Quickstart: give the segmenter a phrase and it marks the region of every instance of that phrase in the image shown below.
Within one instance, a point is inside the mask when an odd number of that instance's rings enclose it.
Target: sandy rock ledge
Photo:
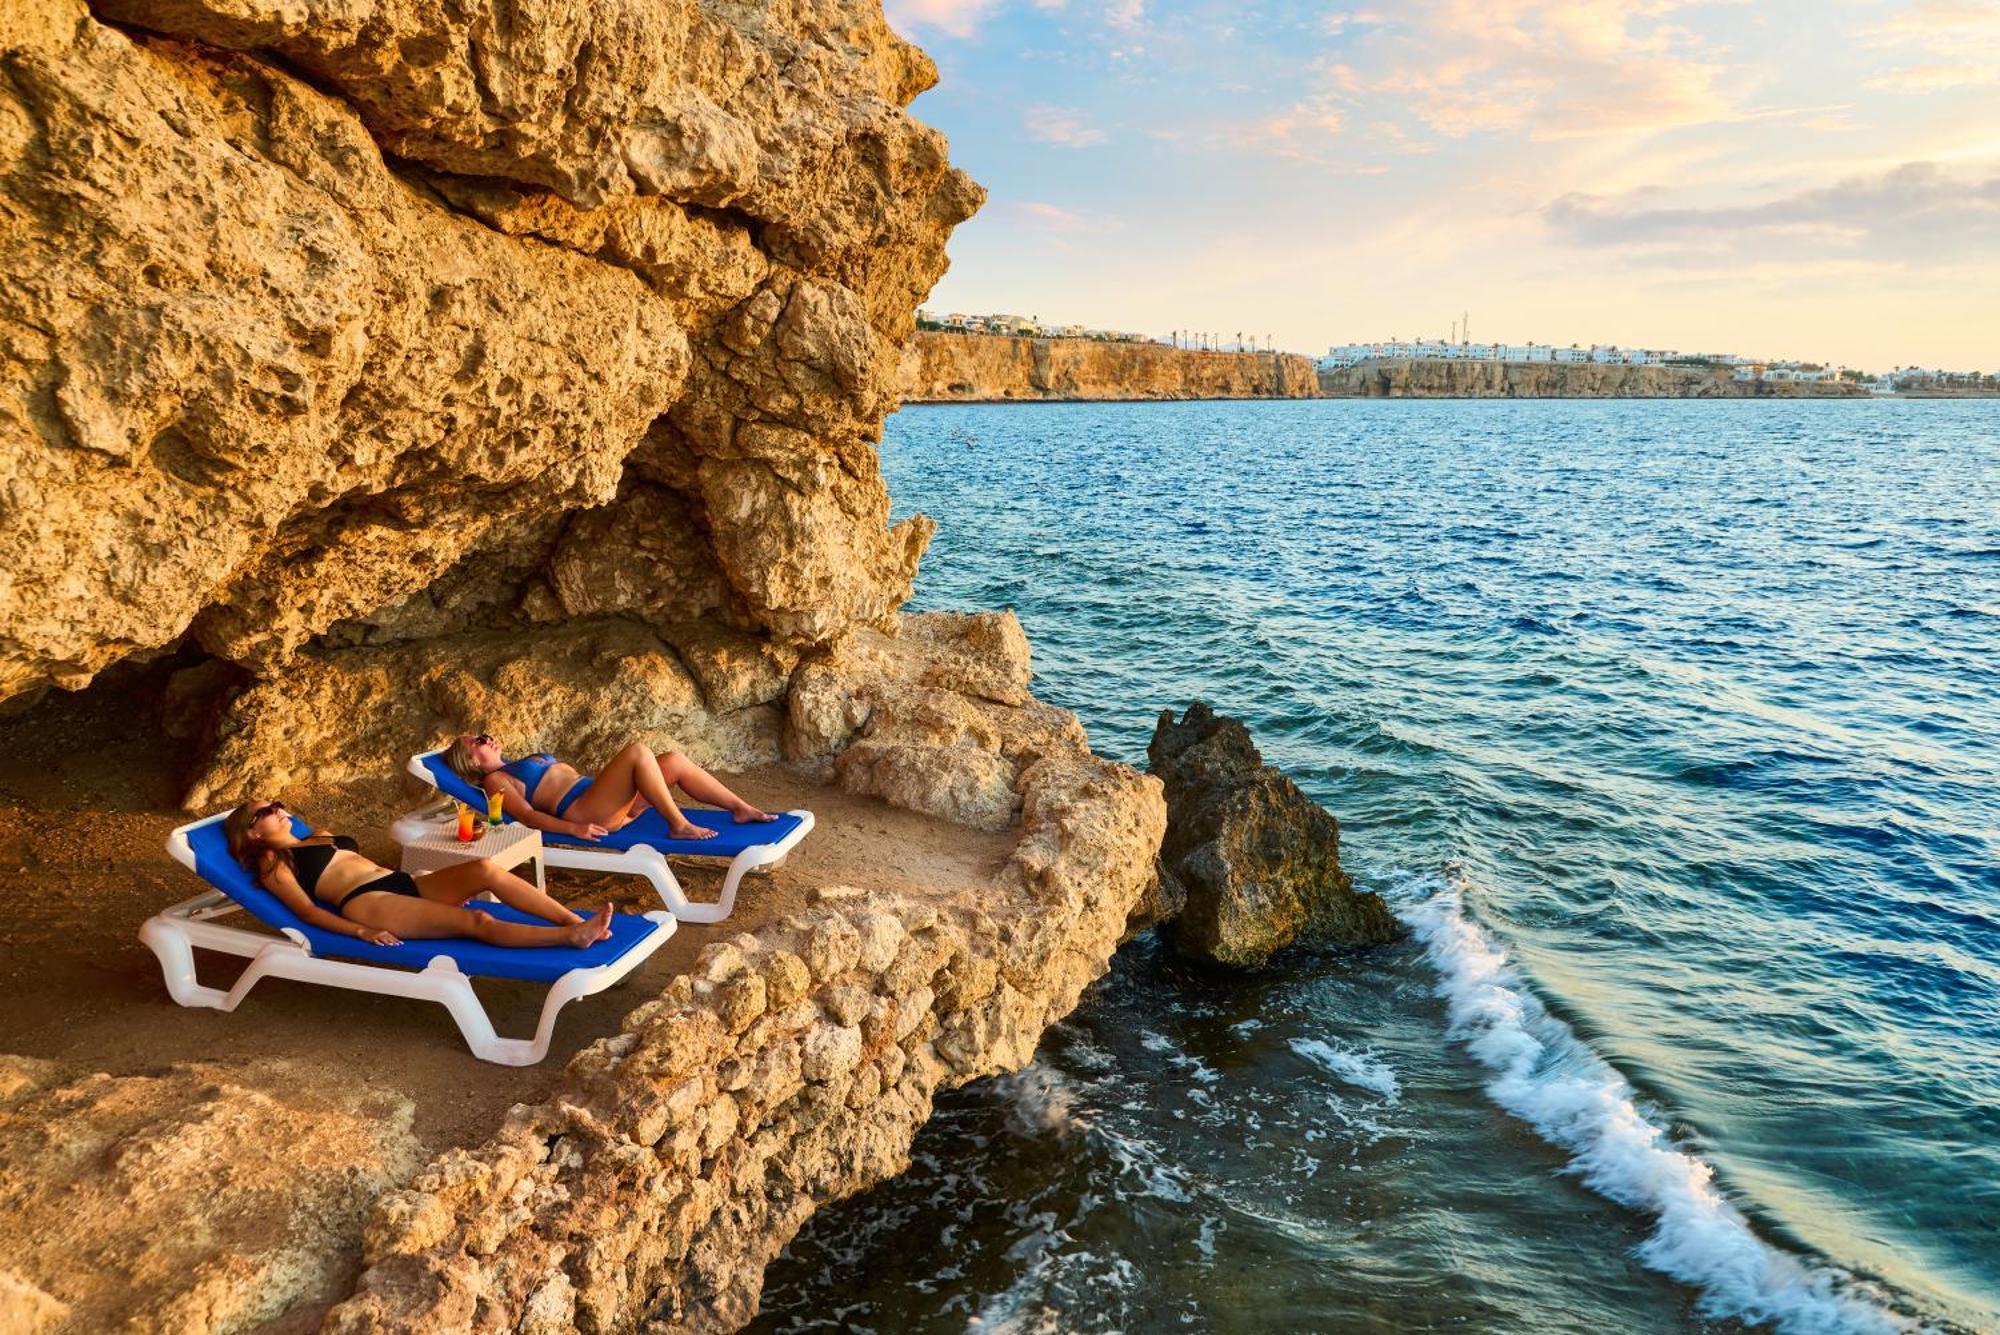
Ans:
[[[1147,878],[1165,819],[1157,782],[1121,766],[1074,754],[1037,760],[1023,775],[1021,838],[986,897],[936,903],[849,886],[822,887],[809,911],[705,949],[691,973],[629,1015],[623,1033],[580,1052],[547,1102],[517,1109],[488,1144],[447,1154],[378,1204],[365,1231],[366,1270],[355,1296],[331,1312],[328,1331],[620,1331],[654,1320],[671,1329],[732,1330],[754,1316],[764,1268],[820,1204],[849,1196],[907,1168],[909,1146],[939,1090],[1026,1065],[1045,1027],[1073,1008],[1084,986],[1102,973]]]

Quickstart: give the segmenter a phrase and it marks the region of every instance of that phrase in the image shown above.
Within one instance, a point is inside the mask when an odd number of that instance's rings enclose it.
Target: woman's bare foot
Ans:
[[[733,809],[735,823],[768,823],[776,820],[776,816],[746,802],[739,802]]]
[[[608,903],[589,918],[573,925],[567,929],[567,938],[573,947],[586,948],[610,934],[612,909]]]
[[[670,834],[673,838],[692,841],[714,838],[718,831],[683,820],[677,824],[670,825]]]

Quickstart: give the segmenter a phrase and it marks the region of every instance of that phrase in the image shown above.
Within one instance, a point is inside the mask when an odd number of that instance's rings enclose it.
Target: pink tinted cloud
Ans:
[[[1341,83],[1362,97],[1393,104],[1408,117],[1446,136],[1506,131],[1544,140],[1651,131],[1729,119],[1734,108],[1730,65],[1697,36],[1666,21],[1686,0],[1408,0],[1399,10],[1377,15],[1338,68]]]
[[[1104,143],[1107,138],[1105,131],[1087,123],[1077,111],[1046,105],[1035,105],[1027,108],[1023,114],[1023,125],[1030,138],[1042,143],[1069,148],[1084,148]]]
[[[1826,258],[1829,253],[1873,258],[1903,265],[1947,264],[1991,254],[2000,240],[2000,177],[1950,171],[1934,163],[1915,161],[1881,173],[1859,176],[1751,204],[1720,207],[1679,207],[1663,202],[1664,191],[1646,189],[1618,200],[1583,194],[1563,195],[1544,211],[1544,220],[1563,239],[1586,246],[1667,248],[1702,254],[1769,255],[1775,244],[1797,259]]]
[[[1063,236],[1080,235],[1116,231],[1123,225],[1116,219],[1069,209],[1039,201],[1001,200],[989,206],[983,213],[1004,218],[1021,229]]]
[[[972,36],[983,19],[998,4],[998,0],[884,0],[885,15],[894,28],[904,33],[928,30],[960,38]]]

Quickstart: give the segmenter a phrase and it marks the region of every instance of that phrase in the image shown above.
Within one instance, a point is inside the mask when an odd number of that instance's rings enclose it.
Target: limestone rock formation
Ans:
[[[407,756],[465,731],[489,731],[511,753],[557,751],[581,766],[595,766],[632,739],[646,740],[657,750],[684,750],[702,764],[740,770],[778,760],[785,676],[767,673],[759,687],[753,665],[767,653],[762,641],[746,640],[740,658],[706,659],[713,692],[674,648],[642,625],[612,620],[561,625],[523,633],[478,631],[378,646],[307,650],[236,697],[224,712],[210,758],[184,799],[190,811],[207,811],[245,799],[397,772]]]
[[[365,630],[423,634],[613,610],[651,619],[705,613],[781,644],[824,644],[852,624],[884,624],[903,599],[930,527],[918,518],[892,528],[873,450],[915,304],[944,269],[943,240],[981,196],[903,105],[934,78],[928,60],[889,31],[874,4],[601,7],[551,0],[495,12],[424,2],[318,7],[224,0],[0,1],[0,454],[8,463],[0,532],[0,699],[51,683],[77,689],[107,664],[192,638],[210,652],[264,673],[317,639]],[[651,542],[645,573],[592,585],[607,537]]]
[[[938,1089],[1018,1065],[1106,962],[1150,875],[1166,814],[1157,781],[1091,756],[1076,718],[1033,700],[1027,640],[1011,614],[900,616],[933,524],[919,515],[893,525],[875,451],[917,305],[945,269],[944,241],[982,197],[905,107],[935,76],[928,60],[888,30],[876,0],[517,0],[501,5],[383,0],[0,0],[0,702],[85,686],[110,664],[174,653],[165,732],[203,750],[187,801],[198,809],[392,770],[408,752],[471,725],[587,763],[634,736],[730,767],[783,758],[808,778],[1016,838],[978,893],[826,889],[812,911],[718,947],[481,1146],[444,1154],[356,1222],[389,1181],[408,1181],[406,1110],[292,1104],[204,1066],[145,1077],[0,1077],[0,1196],[54,1242],[103,1248],[138,1279],[122,1297],[61,1281],[60,1257],[39,1251],[0,1261],[0,1302],[17,1323],[240,1329],[340,1294],[362,1235],[367,1273],[328,1320],[332,1330],[627,1331],[654,1317],[711,1330],[748,1319],[768,1260],[816,1207],[898,1171]],[[242,1214],[193,1182],[223,1161]]]
[[[0,132],[0,442],[9,467],[0,528],[0,696],[50,681],[73,688],[116,659],[194,633],[215,652],[252,664],[289,651],[334,622],[411,592],[527,514],[609,501],[632,443],[679,392],[689,357],[671,308],[628,273],[551,249],[526,249],[433,205],[391,171],[352,112],[290,76],[253,61],[134,38],[92,19],[75,0],[6,0]]]
[[[444,1156],[378,1205],[366,1232],[367,1273],[326,1324],[330,1332],[630,1330],[649,1317],[677,1330],[732,1330],[754,1316],[764,1268],[821,1202],[849,1195],[906,1168],[911,1141],[940,1090],[1027,1064],[1045,1026],[1072,1009],[1083,987],[1102,972],[1147,876],[1165,815],[1156,781],[1077,752],[1035,761],[1021,777],[1021,841],[986,893],[934,902],[846,887],[823,888],[814,907],[772,928],[708,946],[690,974],[628,1016],[624,1033],[580,1052],[546,1102],[518,1110],[488,1144]]]
[[[246,1330],[282,1316],[301,1301],[325,1307],[347,1293],[362,1259],[349,1241],[378,1195],[416,1170],[418,1155],[408,1100],[377,1095],[335,1102],[284,1095],[285,1071],[266,1067],[253,1077],[218,1064],[181,1065],[147,1076],[67,1078],[51,1064],[0,1056],[0,1199],[6,1202],[10,1251],[0,1276],[0,1327],[11,1331],[106,1330]]]
[[[1397,359],[1365,361],[1350,367],[1328,369],[1318,373],[1320,393],[1329,397],[1600,398],[1866,397],[1859,385],[1849,383],[1735,382],[1727,368],[1696,366],[1639,366],[1584,363],[1524,363]]]
[[[894,804],[979,828],[1005,829],[1021,807],[1023,778],[1040,760],[1087,750],[1083,728],[1072,713],[1037,702],[1028,693],[1030,670],[1027,642],[1012,612],[973,615],[935,614],[906,618],[897,638],[862,629],[802,663],[788,698],[784,742],[786,758],[809,772],[829,773],[849,791],[880,797]]]
[[[1320,394],[1314,364],[1308,357],[1286,353],[1233,353],[1185,350],[1149,343],[1124,343],[1075,338],[1037,338],[921,331],[912,335],[902,354],[900,390],[905,401],[1116,400],[1228,398],[1313,398]]]
[[[1176,949],[1190,957],[1233,966],[1256,967],[1292,943],[1366,945],[1394,940],[1396,923],[1378,894],[1356,892],[1339,863],[1339,826],[1333,816],[1304,796],[1290,778],[1264,763],[1243,724],[1196,701],[1177,723],[1171,710],[1163,711],[1149,748],[1150,771],[1164,780],[1169,816],[1160,858],[1158,902],[1141,906],[1155,918],[1169,916],[1172,900],[1185,896],[1172,928]]]

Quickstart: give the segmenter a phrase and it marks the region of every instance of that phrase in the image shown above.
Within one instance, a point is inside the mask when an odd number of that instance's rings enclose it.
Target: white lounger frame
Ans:
[[[593,849],[543,839],[543,856],[547,866],[603,874],[641,875],[648,879],[671,914],[681,922],[706,924],[724,921],[730,916],[741,880],[752,871],[775,869],[783,863],[791,851],[815,827],[812,812],[799,809],[784,813],[799,818],[800,823],[781,840],[750,846],[734,856],[726,872],[719,899],[713,903],[690,901],[668,864],[667,856],[648,844],[637,844],[626,850]],[[440,791],[423,761],[442,752],[443,748],[410,757],[405,769],[448,803],[453,800]],[[404,821],[423,820],[422,811],[404,817]],[[678,853],[674,856],[701,856],[693,853]]]
[[[435,955],[421,971],[315,956],[303,934],[288,928],[278,935],[220,924],[213,919],[243,909],[223,891],[213,890],[181,902],[147,920],[138,935],[160,960],[167,989],[177,1004],[233,1011],[254,986],[265,977],[286,978],[364,992],[433,1001],[446,1006],[476,1058],[503,1065],[524,1066],[540,1062],[547,1053],[558,1013],[568,1002],[606,990],[626,977],[672,936],[678,925],[672,916],[658,910],[645,915],[658,929],[609,965],[570,970],[550,985],[533,1040],[498,1036],[468,977],[448,955]],[[198,947],[245,957],[251,961],[227,992],[198,982],[192,950]],[[166,844],[171,855],[191,870],[197,869],[188,834],[198,827],[225,819],[225,812],[175,828]]]

